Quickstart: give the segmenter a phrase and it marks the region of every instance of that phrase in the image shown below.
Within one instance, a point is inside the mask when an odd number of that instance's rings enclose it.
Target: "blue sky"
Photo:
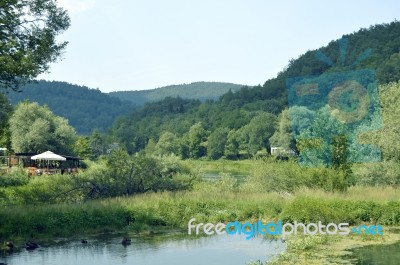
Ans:
[[[59,39],[70,41],[62,60],[51,65],[50,72],[39,77],[41,79],[63,81],[99,89],[105,92],[121,90],[136,90],[149,89],[174,84],[189,83],[199,81],[217,81],[251,85],[263,84],[266,80],[273,77],[286,66],[290,58],[295,58],[309,50],[327,45],[331,40],[340,38],[344,34],[351,33],[374,24],[387,23],[400,18],[400,1],[313,1],[221,0],[118,0],[58,0],[59,4],[69,11],[72,22],[71,26]]]

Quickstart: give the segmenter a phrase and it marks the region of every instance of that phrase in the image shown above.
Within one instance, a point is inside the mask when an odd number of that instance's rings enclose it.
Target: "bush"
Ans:
[[[245,183],[240,187],[243,191],[284,192],[292,193],[301,187],[316,188],[320,188],[329,191],[342,191],[346,190],[349,184],[345,172],[331,168],[319,167],[302,167],[295,161],[278,161],[270,159],[264,162],[259,161],[254,168],[253,174],[249,176]]]
[[[400,185],[400,165],[398,162],[386,161],[384,162],[374,163],[370,163],[362,164],[356,167],[355,174],[356,183],[362,185],[375,186]]]
[[[29,182],[29,178],[22,168],[12,168],[11,171],[4,176],[0,176],[0,187],[8,187],[25,185]]]

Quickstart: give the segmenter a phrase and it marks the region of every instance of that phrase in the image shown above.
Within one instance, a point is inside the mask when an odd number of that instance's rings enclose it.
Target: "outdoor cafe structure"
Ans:
[[[80,162],[82,159],[78,157],[53,154],[55,153],[48,151],[40,154],[30,153],[18,153],[9,156],[7,163],[8,168],[20,166],[27,170],[29,175],[56,174],[73,174],[77,173],[80,168]]]

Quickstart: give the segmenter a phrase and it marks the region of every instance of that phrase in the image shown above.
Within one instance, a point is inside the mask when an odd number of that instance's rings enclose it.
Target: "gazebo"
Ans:
[[[47,173],[50,174],[54,173],[58,173],[59,167],[54,166],[53,164],[51,165],[51,162],[58,161],[66,161],[66,158],[50,151],[46,151],[46,152],[36,155],[32,156],[31,159],[32,160],[39,160],[46,161],[47,167]],[[36,173],[39,175],[41,174],[41,170],[39,169],[38,168]]]

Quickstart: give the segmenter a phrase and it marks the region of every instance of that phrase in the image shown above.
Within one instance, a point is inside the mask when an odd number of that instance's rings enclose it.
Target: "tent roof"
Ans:
[[[66,158],[56,154],[50,151],[47,151],[45,152],[31,157],[32,160],[43,160],[60,161],[65,161],[66,159]]]

